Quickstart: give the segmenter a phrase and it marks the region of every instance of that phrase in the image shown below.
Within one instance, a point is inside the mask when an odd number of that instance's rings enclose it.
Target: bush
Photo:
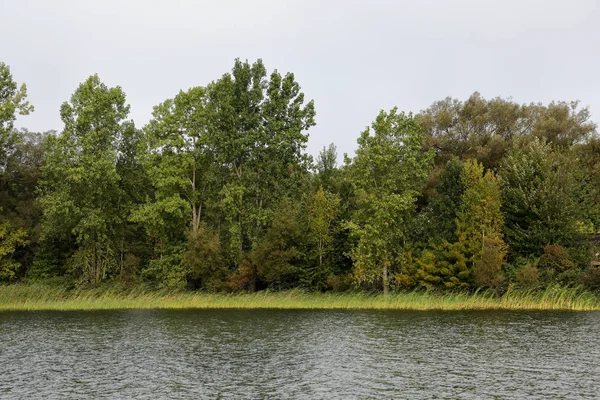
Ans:
[[[173,251],[149,262],[148,266],[142,271],[142,277],[154,284],[159,288],[178,289],[184,288],[186,284],[186,271],[181,262],[181,257],[180,253]]]
[[[544,252],[540,258],[538,266],[543,269],[550,270],[560,273],[568,270],[573,267],[573,262],[570,260],[568,252],[565,248],[559,245],[554,244],[548,245],[544,248]]]
[[[204,224],[199,227],[197,232],[190,231],[188,235],[188,240],[187,249],[183,255],[182,264],[186,272],[188,283],[194,288],[203,288],[212,291],[217,291],[223,288],[227,272],[221,251],[220,235]]]
[[[540,275],[538,269],[533,265],[525,265],[518,270],[515,274],[515,281],[519,288],[526,290],[531,290],[536,289],[540,287]]]

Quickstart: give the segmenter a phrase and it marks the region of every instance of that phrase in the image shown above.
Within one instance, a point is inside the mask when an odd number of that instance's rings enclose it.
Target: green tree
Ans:
[[[358,140],[359,146],[349,168],[348,178],[354,187],[357,209],[347,225],[357,242],[350,254],[354,262],[353,276],[358,283],[365,282],[372,283],[381,280],[385,295],[389,290],[388,276],[393,268],[401,261],[408,220],[413,212],[415,200],[420,191],[429,171],[432,159],[432,153],[423,151],[423,138],[420,127],[411,114],[400,113],[395,108],[388,112],[381,111],[372,125],[372,131],[368,128],[363,132]]]
[[[577,232],[577,225],[583,211],[577,202],[581,197],[581,188],[582,180],[578,178],[580,172],[573,160],[536,140],[514,148],[504,161],[500,173],[502,189],[502,208],[505,218],[505,233],[513,256],[540,255],[547,244],[559,244],[567,247],[572,244]]]
[[[41,200],[44,210],[44,232],[46,237],[63,235],[72,238],[74,251],[70,260],[74,272],[85,282],[97,284],[117,269],[119,255],[117,244],[120,228],[128,216],[119,214],[119,203],[123,196],[117,169],[120,145],[124,137],[131,135],[131,131],[135,129],[132,122],[126,120],[130,110],[121,87],[107,88],[95,74],[82,83],[67,102],[61,105],[61,118],[66,127],[58,137],[49,137],[46,164],[43,171],[44,175],[41,185],[42,196]]]
[[[304,105],[304,96],[292,73],[282,76],[275,70],[267,80],[267,71],[260,59],[252,65],[236,60],[231,74],[225,74],[222,78],[208,86],[208,102],[210,131],[214,138],[216,161],[223,172],[220,204],[227,228],[226,238],[230,260],[237,265],[246,253],[256,247],[273,220],[275,208],[281,198],[293,197],[299,192],[303,176],[307,174],[310,159],[304,152],[308,136],[306,132],[314,123],[314,106],[312,100]]]
[[[421,254],[415,258],[411,257],[405,262],[406,266],[401,273],[396,274],[396,284],[401,288],[410,288],[416,286],[422,287],[428,289],[450,289],[465,288],[469,286],[469,280],[471,273],[467,265],[467,261],[464,252],[464,246],[460,243],[450,243],[444,240],[442,243],[423,250]]]
[[[465,190],[461,198],[461,205],[457,221],[457,236],[459,241],[465,244],[469,255],[469,259],[473,264],[480,258],[485,246],[486,238],[502,239],[503,217],[501,210],[501,194],[499,184],[493,172],[489,171],[484,172],[483,165],[474,160],[467,160],[464,164],[461,177]]]
[[[14,126],[17,115],[27,115],[33,111],[33,106],[26,100],[27,94],[26,84],[18,85],[13,79],[9,66],[0,61],[0,190],[0,250],[0,280],[14,280],[18,271],[22,265],[20,261],[15,258],[15,251],[29,242],[29,236],[28,225],[19,212],[23,210],[15,199],[23,197],[19,189],[25,189],[27,185],[19,185],[19,174],[22,170],[17,162],[21,154],[19,145],[21,136]]]
[[[337,167],[337,152],[335,144],[331,143],[328,147],[323,147],[317,158],[316,165],[317,179],[320,185],[324,187],[326,191],[332,192],[336,190],[340,180],[339,174],[339,170]]]
[[[436,164],[444,164],[455,155],[462,159],[475,158],[487,168],[497,171],[503,159],[512,147],[515,140],[524,137],[540,139],[544,143],[549,143],[564,148],[584,142],[596,132],[596,126],[590,119],[591,114],[588,108],[579,108],[579,102],[555,102],[545,105],[539,103],[519,104],[511,100],[498,97],[488,100],[475,91],[465,102],[450,98],[436,102],[417,116],[425,134],[427,146],[436,150]]]
[[[158,258],[170,257],[177,264],[183,248],[179,244],[183,241],[188,230],[190,255],[197,251],[198,247],[208,245],[201,236],[201,232],[210,232],[205,225],[201,230],[202,224],[211,209],[217,208],[217,197],[219,178],[215,161],[215,151],[208,127],[206,107],[206,90],[201,87],[195,87],[176,95],[173,99],[169,99],[154,108],[153,118],[145,128],[145,134],[142,144],[142,162],[153,190],[146,200],[133,215],[133,220],[142,223],[154,242],[153,257]],[[162,271],[166,274],[171,274],[175,270],[180,270],[179,280],[184,280],[192,270],[200,268],[187,263],[189,268],[183,269],[165,262],[166,258],[159,264],[172,271]],[[198,259],[190,256],[187,261]],[[178,281],[173,274],[173,282]]]
[[[340,197],[334,194],[326,192],[321,185],[318,190],[309,200],[307,206],[307,225],[308,229],[307,236],[310,248],[310,263],[312,267],[306,268],[306,279],[311,286],[321,289],[325,287],[327,278],[330,274],[330,269],[326,259],[332,248],[337,228],[336,224],[340,205]]]
[[[472,267],[475,284],[481,287],[487,287],[499,290],[502,283],[501,267],[506,255],[506,246],[503,240],[503,215],[501,211],[501,194],[499,184],[493,172],[489,171],[485,172],[483,165],[474,160],[467,160],[464,164],[461,177],[465,190],[461,198],[461,206],[457,220],[457,234],[458,242],[463,246],[467,260]]]
[[[17,139],[17,133],[14,128],[14,123],[18,115],[27,115],[34,110],[33,106],[26,100],[27,94],[27,89],[25,84],[18,85],[13,79],[9,66],[0,61],[0,173],[3,171],[8,153],[10,152]]]
[[[10,226],[11,232],[20,230],[26,232],[27,245],[19,247],[18,254],[13,254],[13,260],[20,265],[19,271],[29,274],[28,269],[31,265],[39,247],[39,225],[41,217],[41,209],[37,197],[36,188],[41,175],[41,169],[44,163],[44,139],[47,134],[35,133],[22,129],[16,133],[16,141],[12,149],[7,156],[4,170],[0,175],[0,203],[2,207],[0,214],[0,219],[4,219],[4,223]]]
[[[423,240],[423,238],[428,238],[436,244],[446,241],[452,243],[457,240],[456,233],[456,221],[461,204],[461,199],[465,189],[463,182],[461,178],[463,167],[462,163],[456,156],[448,161],[435,178],[436,182],[429,197],[429,201],[427,205],[415,220],[415,235],[417,240]]]
[[[289,199],[283,199],[276,209],[272,223],[263,238],[250,253],[248,258],[255,268],[256,277],[269,287],[277,289],[286,289],[294,286],[298,280],[299,265],[305,257],[302,250],[302,228],[299,223],[298,213],[300,209]]]
[[[187,249],[183,255],[182,262],[187,279],[194,288],[205,288],[212,291],[216,291],[224,288],[226,279],[227,271],[224,265],[219,234],[202,221],[196,230],[193,229],[189,230],[187,245]]]

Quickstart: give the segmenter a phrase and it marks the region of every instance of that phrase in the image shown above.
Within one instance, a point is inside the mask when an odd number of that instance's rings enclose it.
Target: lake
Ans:
[[[500,399],[600,398],[600,312],[574,312],[454,311],[450,312],[291,310],[121,310],[115,311],[57,312],[0,312],[0,399],[162,399],[290,399]]]

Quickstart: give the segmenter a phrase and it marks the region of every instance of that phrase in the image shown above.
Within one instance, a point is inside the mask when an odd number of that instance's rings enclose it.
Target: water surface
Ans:
[[[121,310],[73,312],[0,312],[0,399],[100,399],[214,399],[218,398],[279,399],[365,399],[369,398],[436,399],[500,399],[600,398],[600,312],[513,312],[509,311],[445,312],[292,310]]]

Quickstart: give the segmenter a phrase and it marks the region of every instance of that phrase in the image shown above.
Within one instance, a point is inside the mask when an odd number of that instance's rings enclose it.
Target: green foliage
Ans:
[[[589,302],[576,285],[597,291],[597,246],[600,221],[600,142],[588,109],[575,103],[521,104],[501,98],[486,100],[476,93],[463,102],[446,98],[414,117],[394,110],[380,113],[370,127],[360,134],[356,156],[339,169],[335,144],[323,148],[315,162],[305,151],[310,128],[315,124],[314,102],[306,100],[292,73],[268,72],[261,60],[251,63],[236,60],[231,71],[215,81],[183,91],[155,106],[152,118],[142,131],[134,128],[122,88],[109,88],[94,75],[82,83],[60,109],[64,127],[61,133],[36,133],[14,127],[16,115],[32,112],[24,85],[18,87],[5,64],[0,63],[0,281],[63,279],[98,290],[108,284],[124,288],[147,285],[167,291],[189,288],[209,291],[301,288],[315,290],[381,289],[472,290],[482,288],[486,296],[501,295],[520,305],[532,300],[563,306]],[[529,295],[514,295],[514,291],[530,290]],[[487,296],[484,304],[500,304]]]
[[[290,288],[295,284],[298,278],[299,263],[304,257],[302,250],[302,231],[298,221],[298,208],[289,200],[283,200],[276,210],[272,224],[266,233],[263,239],[249,255],[250,260],[256,267],[257,278],[269,287],[279,289]]]
[[[206,214],[216,207],[216,182],[219,178],[214,161],[214,148],[208,130],[206,103],[206,90],[200,86],[185,92],[181,91],[174,99],[169,99],[154,108],[153,118],[144,129],[145,135],[140,144],[142,164],[153,189],[151,193],[139,207],[133,212],[132,221],[141,223],[155,243],[152,252],[158,256],[168,247],[183,241],[186,230],[190,230],[189,238],[192,249],[201,235],[200,229]]]
[[[523,266],[516,272],[515,276],[515,280],[518,287],[524,290],[534,290],[539,288],[540,284],[540,274],[538,268],[530,264],[528,264]]]
[[[27,231],[23,229],[15,229],[7,222],[3,222],[0,218],[0,281],[13,281],[16,277],[18,271],[21,264],[13,259],[16,248],[27,244]]]
[[[188,234],[188,240],[187,249],[183,255],[182,264],[186,270],[188,275],[188,281],[196,288],[205,288],[212,291],[223,289],[227,271],[222,255],[220,239],[219,234],[213,231],[210,227],[203,223],[201,223],[197,230],[191,229]]]
[[[465,190],[461,197],[461,205],[457,221],[457,238],[465,247],[465,254],[469,262],[474,266],[480,261],[484,252],[486,252],[487,261],[495,265],[491,260],[493,252],[498,251],[497,255],[502,261],[505,255],[504,244],[502,240],[503,217],[501,210],[501,200],[500,187],[492,171],[484,172],[483,165],[473,160],[466,160],[461,175],[461,180]],[[488,266],[484,269],[492,268]]]
[[[416,117],[423,128],[426,139],[427,146],[436,149],[436,164],[443,164],[454,156],[464,159],[473,158],[484,164],[486,168],[496,170],[516,139],[525,137],[530,138],[537,138],[544,143],[548,143],[565,148],[585,141],[595,132],[596,126],[590,119],[590,112],[588,108],[578,109],[579,102],[553,102],[546,106],[539,104],[520,104],[499,97],[488,100],[484,99],[479,93],[475,92],[464,102],[450,98],[436,102]]]
[[[498,237],[488,236],[484,238],[483,248],[480,256],[477,260],[474,269],[474,281],[477,286],[481,288],[488,288],[493,290],[499,296],[501,293],[504,282],[504,278],[502,274],[502,265],[506,256],[506,244]]]
[[[6,158],[17,140],[16,133],[14,129],[14,123],[18,115],[27,115],[34,110],[33,106],[26,100],[27,94],[27,89],[25,84],[18,85],[13,79],[9,66],[0,61],[0,173],[4,169]]]
[[[563,247],[559,245],[548,245],[544,247],[544,251],[539,260],[538,267],[560,273],[560,272],[564,272],[570,269],[574,266],[572,262],[569,257],[568,251]]]
[[[587,228],[581,229],[586,233],[595,233],[600,232],[600,140],[597,136],[590,140],[573,148],[569,155],[570,161],[578,161],[577,166],[580,172],[577,176],[582,188],[581,208],[582,214],[582,225]]]
[[[156,258],[150,260],[147,267],[142,270],[141,277],[146,281],[153,283],[159,289],[181,289],[187,286],[186,280],[188,272],[182,262],[183,249],[179,247],[170,247],[164,251]]]
[[[319,189],[310,200],[307,208],[307,223],[308,229],[307,238],[310,245],[310,256],[313,267],[307,268],[308,276],[304,278],[311,287],[322,289],[326,286],[326,281],[330,274],[330,266],[327,261],[327,257],[332,248],[334,240],[334,235],[337,228],[336,221],[339,212],[340,200],[339,196],[325,191],[321,185]]]
[[[422,151],[423,139],[420,127],[412,116],[400,113],[394,108],[388,114],[382,110],[372,125],[373,135],[369,128],[363,132],[358,140],[359,147],[356,152],[356,156],[348,166],[348,178],[354,188],[357,208],[347,226],[358,242],[350,252],[354,263],[353,276],[357,283],[381,281],[386,294],[388,290],[388,275],[401,259],[403,244],[406,237],[406,226],[413,211],[415,200],[429,171],[433,153]]]
[[[416,221],[420,226],[416,227],[417,232],[423,237],[430,238],[435,243],[440,243],[443,241],[454,242],[457,240],[456,233],[456,221],[461,205],[462,196],[465,190],[465,186],[461,178],[462,174],[463,166],[462,162],[456,157],[448,161],[444,167],[439,173],[438,182],[435,186],[429,200],[429,204]]]
[[[117,166],[121,141],[134,129],[132,122],[126,120],[130,108],[125,102],[125,95],[119,87],[107,88],[95,74],[81,84],[68,102],[62,103],[61,117],[65,125],[63,132],[57,137],[48,137],[47,159],[43,171],[44,175],[41,184],[42,196],[40,200],[44,208],[43,234],[46,239],[62,235],[71,235],[76,249],[71,260],[74,271],[79,271],[83,282],[96,284],[114,271],[118,249],[115,242],[126,215],[120,213],[119,203],[123,197]]]
[[[566,156],[555,151],[549,146],[534,140],[521,147],[513,149],[503,162],[500,174],[502,189],[502,210],[505,217],[505,231],[512,256],[533,254],[539,255],[547,244],[571,245],[577,232],[577,223],[581,217],[581,208],[577,201],[581,196],[581,186],[576,167]]]
[[[330,192],[336,190],[339,185],[339,170],[337,167],[337,152],[335,144],[331,143],[328,147],[323,147],[317,158],[316,165],[317,178],[320,185]]]
[[[416,286],[428,289],[456,289],[467,288],[471,279],[471,272],[467,265],[467,261],[464,254],[464,249],[461,243],[449,243],[445,241],[439,245],[423,251],[420,256],[413,260],[406,262],[407,267],[400,273],[396,275],[396,284],[401,288],[410,288]]]
[[[230,260],[235,262],[244,258],[243,254],[258,245],[273,219],[275,208],[281,198],[298,195],[303,174],[307,174],[310,158],[303,152],[308,138],[306,132],[314,123],[315,114],[313,102],[304,103],[304,95],[291,72],[283,76],[277,71],[272,72],[268,79],[266,69],[260,59],[252,65],[237,59],[231,72],[207,87],[209,123],[215,146],[216,161],[222,173],[221,210],[228,226]]]

